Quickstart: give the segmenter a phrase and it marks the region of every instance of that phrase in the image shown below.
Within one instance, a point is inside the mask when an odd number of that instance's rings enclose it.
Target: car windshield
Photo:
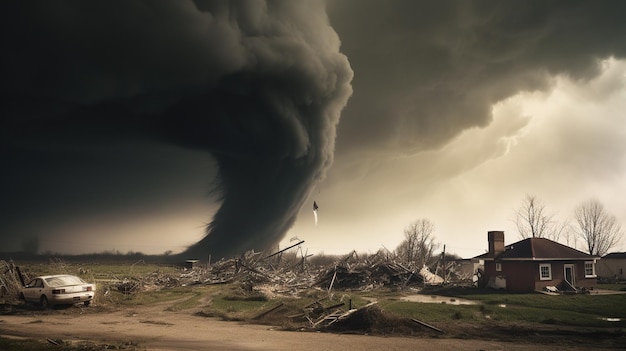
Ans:
[[[54,287],[67,286],[85,284],[85,283],[81,278],[74,276],[57,276],[53,277],[47,278],[45,280],[49,286]]]

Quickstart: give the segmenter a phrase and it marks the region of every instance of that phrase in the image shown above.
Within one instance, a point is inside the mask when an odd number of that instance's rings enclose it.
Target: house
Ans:
[[[602,260],[598,263],[597,268],[597,275],[602,278],[613,280],[621,281],[626,280],[626,252],[618,252],[614,253],[610,253],[602,257]]]
[[[596,263],[600,258],[585,253],[545,238],[528,238],[506,246],[504,244],[504,231],[489,231],[488,236],[488,252],[473,259],[484,262],[484,269],[481,279],[482,285],[514,291],[528,291],[543,290],[547,287],[555,286],[562,290],[575,290],[579,288],[592,289],[596,284]]]

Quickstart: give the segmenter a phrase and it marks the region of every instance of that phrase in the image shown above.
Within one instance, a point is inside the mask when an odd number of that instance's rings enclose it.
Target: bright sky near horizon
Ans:
[[[515,214],[526,194],[534,195],[545,204],[547,212],[555,214],[554,219],[559,221],[570,220],[572,234],[576,231],[574,208],[590,198],[597,198],[624,228],[626,221],[626,199],[618,194],[626,193],[626,110],[626,62],[608,58],[602,63],[603,73],[589,81],[577,82],[562,76],[553,77],[553,86],[546,91],[519,93],[493,106],[494,122],[483,128],[468,129],[440,149],[383,160],[364,176],[354,177],[349,173],[355,162],[337,157],[328,179],[313,196],[319,202],[319,225],[315,227],[305,207],[291,233],[304,240],[315,251],[342,253],[352,251],[374,252],[383,247],[393,250],[403,238],[403,229],[417,218],[428,218],[436,224],[434,235],[441,246],[445,244],[447,251],[469,258],[487,251],[487,231],[504,230],[507,245],[521,240],[514,222]],[[568,244],[584,251],[586,246],[580,237]],[[624,238],[613,251],[626,251]]]
[[[593,197],[626,229],[626,24],[621,17],[626,3],[613,1],[576,2],[512,1],[451,2],[405,1],[257,1],[253,2],[179,1],[170,3],[93,1],[83,8],[68,0],[33,7],[21,2],[0,5],[6,53],[2,58],[0,141],[3,169],[0,175],[0,251],[30,250],[68,254],[103,252],[177,253],[201,240],[190,253],[205,252],[209,246],[226,255],[250,248],[288,247],[297,236],[310,253],[375,252],[383,247],[392,250],[403,240],[403,230],[414,220],[428,217],[435,225],[435,240],[449,252],[468,258],[486,252],[488,230],[504,230],[506,245],[521,239],[512,219],[527,194],[536,196],[559,221],[569,220],[575,233],[574,207]],[[626,252],[626,234],[613,250]],[[585,251],[581,238],[568,244]],[[319,205],[317,226],[313,214],[313,201]],[[213,234],[204,238],[208,223]]]

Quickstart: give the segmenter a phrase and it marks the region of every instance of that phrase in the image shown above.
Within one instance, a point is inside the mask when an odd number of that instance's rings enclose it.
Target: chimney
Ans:
[[[488,234],[489,253],[491,257],[494,257],[505,251],[504,244],[504,231],[489,231]]]

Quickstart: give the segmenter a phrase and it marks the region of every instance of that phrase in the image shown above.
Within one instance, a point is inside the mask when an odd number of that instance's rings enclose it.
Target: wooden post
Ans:
[[[443,252],[443,260],[442,258],[443,264],[443,285],[447,284],[446,283],[446,267],[445,256],[446,246],[444,243]]]
[[[20,269],[19,266],[16,266],[15,268],[19,279],[22,286],[23,288],[25,285],[25,283],[24,278]]]

